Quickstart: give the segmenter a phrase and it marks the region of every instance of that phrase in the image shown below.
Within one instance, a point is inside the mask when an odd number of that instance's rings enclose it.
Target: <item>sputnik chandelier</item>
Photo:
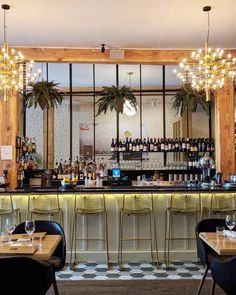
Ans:
[[[8,101],[10,96],[16,96],[17,92],[23,89],[29,84],[35,82],[41,73],[41,69],[39,69],[37,73],[32,73],[33,65],[34,61],[30,61],[27,65],[21,52],[17,52],[13,49],[9,50],[8,44],[6,40],[6,10],[10,10],[10,6],[6,4],[2,4],[2,8],[4,11],[4,43],[2,48],[0,52],[0,95],[3,97],[4,101]]]
[[[207,20],[208,24],[207,31],[207,38],[204,50],[200,49],[197,51],[193,51],[191,57],[192,61],[188,61],[185,57],[179,65],[180,70],[178,72],[175,68],[173,72],[182,80],[183,87],[187,84],[191,86],[196,92],[205,91],[206,95],[206,101],[210,101],[210,93],[223,87],[225,82],[228,78],[233,80],[235,76],[235,72],[236,58],[232,57],[230,53],[225,56],[224,54],[224,50],[217,48],[219,49],[214,50],[208,47],[210,30],[210,20],[209,11],[211,11],[211,6],[206,6],[202,8],[204,12],[207,12]]]

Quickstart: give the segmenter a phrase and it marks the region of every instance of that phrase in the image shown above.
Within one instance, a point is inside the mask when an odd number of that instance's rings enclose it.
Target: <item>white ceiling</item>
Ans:
[[[11,10],[7,12],[7,39],[10,45],[17,46],[64,47],[94,48],[99,47],[101,43],[106,43],[109,48],[194,48],[203,47],[206,36],[207,15],[201,10],[204,5],[212,5],[211,20],[211,30],[210,45],[215,47],[236,48],[236,0],[36,0],[7,0],[0,3],[6,3],[11,5]],[[0,42],[2,37],[3,12],[1,10],[0,19]]]

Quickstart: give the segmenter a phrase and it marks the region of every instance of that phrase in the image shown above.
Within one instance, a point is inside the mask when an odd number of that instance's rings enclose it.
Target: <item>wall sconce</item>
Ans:
[[[101,44],[101,50],[100,48],[101,52],[101,53],[105,53],[105,45],[107,44]]]

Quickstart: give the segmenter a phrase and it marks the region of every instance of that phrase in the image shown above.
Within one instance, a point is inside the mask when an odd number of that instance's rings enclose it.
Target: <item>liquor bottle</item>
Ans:
[[[202,150],[200,151],[205,152],[206,151],[205,142],[203,137],[202,140]]]
[[[185,138],[182,138],[182,151],[185,152],[186,152],[186,145]]]
[[[139,144],[139,148],[142,153],[143,150],[143,143],[142,139],[140,139]]]
[[[189,138],[186,138],[186,151],[189,152],[190,150],[190,145]]]
[[[144,138],[143,147],[143,151],[146,152],[148,151],[147,147],[146,138]]]
[[[163,138],[161,138],[161,151],[165,151],[165,143]]]
[[[136,151],[139,152],[140,150],[140,143],[138,138],[136,141]]]
[[[158,150],[158,145],[155,137],[154,140],[154,152],[157,152]]]
[[[128,151],[131,152],[132,150],[132,138],[130,138],[129,141],[129,146]]]
[[[207,139],[206,138],[206,143],[207,149],[206,147],[207,152],[210,152],[211,150],[211,145],[209,140]]]
[[[32,153],[35,153],[36,151],[36,141],[35,137],[33,137],[32,142]]]
[[[152,152],[154,151],[154,146],[152,138],[150,140],[149,147],[149,151]]]
[[[175,151],[178,152],[179,152],[179,142],[177,138],[175,138]]]
[[[132,151],[135,152],[136,152],[136,144],[135,140],[133,140],[132,145]]]
[[[148,136],[147,141],[147,150],[149,153],[150,149],[150,141]]]
[[[117,138],[115,142],[115,146],[114,150],[117,152],[119,149],[119,143]]]
[[[168,139],[168,151],[172,151],[172,140],[170,139]]]
[[[110,146],[110,151],[113,152],[115,151],[115,147],[114,138],[112,138],[111,147]]]
[[[123,139],[122,146],[122,151],[125,152],[126,152],[126,144],[124,140]]]
[[[168,140],[166,139],[164,139],[164,150],[167,151],[168,151]]]
[[[26,138],[22,137],[22,152],[23,154],[27,153],[28,150],[25,139]]]
[[[129,142],[128,137],[126,137],[125,146],[125,151],[128,152],[129,150]]]

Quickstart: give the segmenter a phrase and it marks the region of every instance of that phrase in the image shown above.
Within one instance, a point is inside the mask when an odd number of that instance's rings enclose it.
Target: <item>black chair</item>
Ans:
[[[65,264],[66,254],[66,241],[64,231],[60,224],[59,223],[55,221],[41,220],[36,220],[35,223],[35,232],[47,232],[47,234],[52,235],[61,235],[62,238],[59,244],[53,254],[51,259],[50,259],[49,263],[53,263],[55,272],[56,271],[58,271],[64,268]],[[13,233],[14,234],[18,234],[25,233],[25,224],[24,222],[18,225],[17,225]]]
[[[52,284],[53,284],[56,295],[59,295],[58,291],[53,266],[50,264],[44,265],[31,258],[25,257],[14,257],[10,258],[0,258],[0,270],[1,290],[1,294],[16,295],[44,295],[48,290]]]
[[[216,232],[216,227],[219,226],[225,226],[225,220],[223,219],[204,219],[199,222],[196,227],[195,234],[196,232],[197,251],[197,255],[199,259],[201,264],[205,266],[205,270],[203,274],[203,276],[198,288],[197,293],[199,295],[201,291],[204,282],[207,274],[210,267],[210,261],[214,259],[222,260],[222,257],[221,257],[210,247],[202,240],[199,237],[199,233],[202,232]]]
[[[235,295],[236,293],[236,257],[235,257],[230,260],[225,262],[214,260],[210,262],[211,271],[214,282],[218,284],[223,290],[226,294],[231,295]]]

